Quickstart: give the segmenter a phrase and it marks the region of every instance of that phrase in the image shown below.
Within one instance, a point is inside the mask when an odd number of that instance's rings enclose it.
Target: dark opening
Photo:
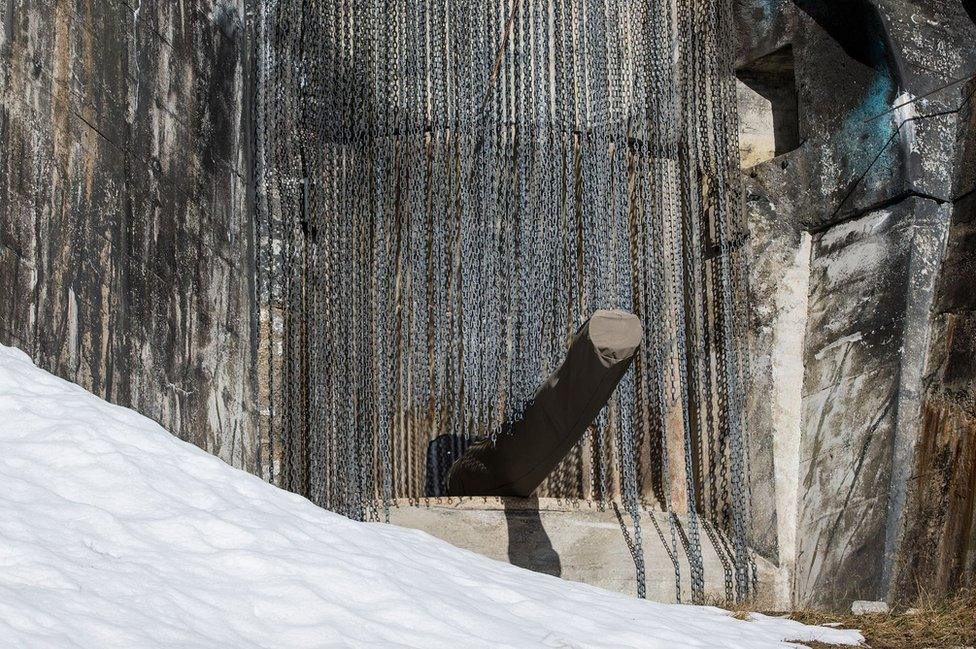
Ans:
[[[452,465],[467,449],[471,445],[480,439],[451,434],[443,434],[430,441],[427,448],[425,496],[430,497],[442,497],[448,495],[447,476]]]
[[[794,4],[811,18],[841,46],[849,57],[880,72],[886,71],[889,66],[886,47],[887,39],[882,20],[877,8],[868,0],[793,0]]]

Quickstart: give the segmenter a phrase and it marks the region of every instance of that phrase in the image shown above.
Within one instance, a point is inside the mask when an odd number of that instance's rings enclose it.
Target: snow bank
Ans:
[[[720,609],[653,604],[515,568],[450,546],[423,533],[384,525],[357,523],[317,508],[304,499],[271,486],[168,434],[158,425],[132,411],[108,404],[76,386],[37,369],[21,351],[0,347],[0,647],[54,647],[365,647],[693,647],[768,648],[788,646],[781,639],[860,642],[857,632],[811,627],[773,618],[739,622]]]

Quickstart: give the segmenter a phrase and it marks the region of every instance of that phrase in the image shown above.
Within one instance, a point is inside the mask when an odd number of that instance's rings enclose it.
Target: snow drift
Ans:
[[[0,347],[0,647],[283,647],[369,646],[376,647],[694,647],[769,648],[786,646],[784,639],[857,643],[860,634],[759,616],[742,622],[715,608],[654,604],[515,568],[454,547],[419,532],[378,524],[360,524],[323,510],[300,497],[275,488],[166,433],[158,424],[132,411],[106,403],[74,385],[36,368],[22,352]]]

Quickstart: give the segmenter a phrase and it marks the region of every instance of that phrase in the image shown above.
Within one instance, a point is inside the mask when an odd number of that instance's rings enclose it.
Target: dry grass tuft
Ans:
[[[841,628],[858,629],[865,636],[867,646],[873,649],[913,649],[965,647],[976,647],[976,591],[970,590],[959,594],[951,599],[938,599],[922,596],[913,607],[897,609],[888,614],[854,616],[850,614],[841,615],[814,611],[797,611],[790,614],[791,618],[806,624],[821,625],[828,623],[838,623]],[[831,646],[821,643],[810,643],[810,648],[823,649]]]

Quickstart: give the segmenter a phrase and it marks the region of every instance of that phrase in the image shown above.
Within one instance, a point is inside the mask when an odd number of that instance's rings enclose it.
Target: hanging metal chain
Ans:
[[[268,316],[270,429],[269,478],[353,519],[378,519],[398,497],[424,497],[429,446],[436,438],[496,435],[523,410],[537,385],[560,362],[568,335],[597,307],[633,309],[646,323],[645,342],[634,367],[587,438],[589,457],[573,452],[544,486],[551,495],[621,501],[630,516],[639,589],[643,593],[642,509],[655,500],[668,514],[676,591],[681,598],[680,540],[691,570],[691,601],[703,600],[702,517],[712,546],[730,537],[738,598],[749,590],[747,438],[743,393],[749,366],[743,348],[746,286],[736,153],[730,0],[679,0],[676,14],[667,0],[577,0],[476,2],[471,0],[346,0],[337,3],[265,0],[257,11],[258,249]]]

